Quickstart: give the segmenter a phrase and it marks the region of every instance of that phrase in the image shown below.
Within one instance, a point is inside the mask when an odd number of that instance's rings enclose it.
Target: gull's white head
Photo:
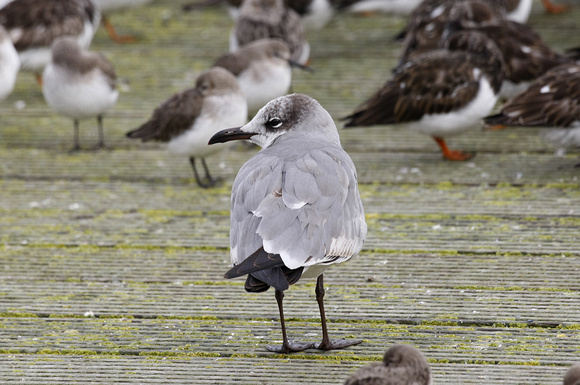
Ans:
[[[267,148],[279,141],[284,141],[299,136],[306,139],[319,142],[324,141],[335,143],[340,143],[338,132],[335,123],[330,115],[314,98],[301,94],[293,94],[274,99],[264,106],[249,123],[241,127],[220,131],[210,139],[209,144],[218,143],[233,140],[247,139],[263,148]]]

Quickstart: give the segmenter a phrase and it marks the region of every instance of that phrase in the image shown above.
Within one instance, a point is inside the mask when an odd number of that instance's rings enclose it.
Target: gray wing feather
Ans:
[[[232,224],[231,237],[232,263],[237,264],[262,246],[268,253],[280,254],[286,266],[291,269],[317,264],[322,261],[330,263],[347,259],[358,253],[366,235],[366,224],[364,220],[364,213],[357,186],[356,171],[350,158],[339,146],[312,150],[292,160],[284,160],[272,151],[262,150],[241,169],[234,183],[232,198]]]

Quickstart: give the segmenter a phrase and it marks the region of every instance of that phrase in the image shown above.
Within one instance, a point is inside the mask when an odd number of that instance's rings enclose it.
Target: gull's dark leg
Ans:
[[[206,176],[206,177],[209,182],[209,187],[210,185],[212,187],[218,184],[220,180],[220,178],[213,178],[210,173],[207,165],[204,158],[201,158],[202,165],[204,169]]]
[[[316,345],[315,347],[320,350],[326,350],[339,349],[354,345],[360,344],[363,340],[351,340],[351,341],[343,339],[335,340],[330,340],[328,335],[326,318],[325,314],[324,305],[323,301],[325,293],[323,282],[323,276],[322,274],[318,277],[315,291],[317,300],[319,307],[321,319],[322,331],[323,337],[322,342]]]
[[[74,126],[74,132],[73,136],[74,144],[72,150],[71,148],[71,152],[78,151],[80,150],[79,137],[79,121],[75,119],[73,122]]]
[[[97,118],[98,126],[98,143],[96,148],[99,149],[104,148],[105,146],[104,141],[103,124],[103,120],[101,115],[100,114]]]
[[[194,173],[194,176],[198,185],[202,188],[206,188],[210,187],[210,185],[203,182],[200,177],[196,168],[195,163],[195,159],[194,157],[190,157],[189,159]]]
[[[314,344],[312,343],[302,343],[288,340],[286,331],[283,308],[283,301],[284,295],[283,291],[276,290],[275,295],[279,309],[281,326],[283,339],[283,344],[280,346],[267,345],[267,350],[278,353],[288,353],[302,351],[309,348],[312,348]]]

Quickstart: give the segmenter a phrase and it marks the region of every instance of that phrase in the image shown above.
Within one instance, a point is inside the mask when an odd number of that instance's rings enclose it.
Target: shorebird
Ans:
[[[484,119],[485,124],[492,126],[537,126],[546,128],[543,132],[544,139],[559,148],[580,149],[580,64],[565,64],[550,70],[531,84],[529,88],[506,103],[499,113],[488,117]]]
[[[344,385],[431,385],[432,381],[430,368],[426,359],[419,350],[409,345],[397,344],[389,348],[385,353],[382,362],[369,365],[361,368],[351,375],[344,383]]]
[[[299,16],[295,11],[287,7],[282,0],[244,0],[235,26],[230,35],[230,52],[234,52],[240,47],[253,41],[265,38],[277,38],[283,40],[288,46],[291,52],[291,58],[299,63],[304,64],[308,61],[310,50],[309,44],[306,40],[305,31]]]
[[[151,2],[153,0],[92,0],[100,10],[102,14],[102,19],[101,21],[111,39],[118,43],[127,43],[134,42],[135,38],[131,36],[122,36],[118,35],[113,25],[109,20],[108,16],[112,13],[128,9],[142,6]]]
[[[241,127],[220,131],[210,139],[209,144],[220,143],[233,140],[249,140],[263,148],[257,154],[244,164],[237,174],[232,188],[230,237],[232,268],[225,275],[226,279],[247,275],[245,290],[249,292],[262,292],[274,287],[279,310],[283,341],[281,346],[266,346],[269,351],[284,353],[300,351],[313,347],[322,350],[339,349],[360,343],[360,340],[329,340],[323,301],[324,296],[323,271],[332,264],[345,262],[358,254],[365,240],[367,229],[363,207],[358,189],[356,169],[352,161],[341,145],[337,129],[330,114],[314,99],[300,94],[292,94],[272,100],[247,124]],[[288,339],[286,331],[283,306],[284,291],[301,278],[317,277],[316,296],[320,311],[323,337],[319,344],[295,342]]]
[[[88,49],[100,21],[100,13],[91,0],[12,0],[0,8],[0,23],[8,32],[19,55],[22,70],[34,73],[38,82],[42,85],[41,76],[44,67],[50,62],[52,44],[58,38],[64,36],[71,36],[75,38],[83,49]]]
[[[74,37],[61,37],[52,44],[52,59],[45,68],[43,74],[43,94],[46,101],[57,113],[73,119],[74,123],[74,144],[73,151],[80,149],[79,138],[79,120],[88,118],[97,117],[99,138],[97,148],[104,148],[104,140],[102,120],[103,114],[117,103],[118,91],[115,84],[116,76],[113,65],[101,54],[84,50]]]
[[[527,25],[509,20],[503,19],[483,1],[459,1],[449,8],[445,18],[440,18],[427,24],[424,23],[407,34],[402,61],[406,60],[412,55],[437,48],[442,40],[449,31],[467,30],[481,32],[496,43],[503,55],[505,76],[500,95],[502,99],[509,99],[527,88],[531,82],[551,68],[572,61],[568,57],[555,51],[545,44],[540,35]]]
[[[310,68],[300,64],[290,58],[290,50],[284,41],[277,39],[261,39],[249,43],[234,52],[226,54],[217,59],[213,66],[225,68],[235,75],[246,98],[249,112],[254,112],[276,97],[286,95],[291,87],[292,79],[292,67],[310,70]]]
[[[247,103],[236,78],[228,71],[222,68],[215,67],[204,72],[197,78],[195,87],[175,94],[168,99],[155,109],[149,121],[126,134],[128,138],[138,138],[144,141],[154,140],[168,143],[168,150],[174,153],[188,155],[197,184],[203,188],[215,186],[219,180],[213,178],[205,161],[205,157],[222,149],[223,146],[208,147],[207,142],[218,130],[226,126],[243,125],[247,120]],[[205,179],[201,178],[196,168],[195,161],[199,157],[205,172]]]
[[[497,101],[503,77],[503,62],[501,53],[495,43],[479,32],[460,31],[449,36],[445,43],[445,48],[424,53],[398,66],[389,80],[365,102],[355,109],[353,113],[344,118],[347,127],[405,123],[407,127],[425,134],[431,135],[440,147],[445,159],[460,161],[470,159],[472,154],[449,150],[445,142],[445,137],[463,132],[479,124],[482,118],[489,114]]]
[[[343,6],[343,1],[337,0],[284,0],[285,5],[295,11],[299,15],[306,30],[310,31],[315,30],[320,30],[327,25],[334,15]],[[239,15],[239,10],[242,4],[243,0],[203,0],[183,5],[183,10],[188,11],[203,9],[203,8],[224,3],[231,18],[235,21]]]
[[[0,100],[5,99],[13,90],[20,66],[20,61],[17,52],[12,43],[12,42],[5,29],[0,24]]]
[[[575,363],[577,364],[572,365],[566,373],[563,381],[563,385],[580,385],[580,363]]]

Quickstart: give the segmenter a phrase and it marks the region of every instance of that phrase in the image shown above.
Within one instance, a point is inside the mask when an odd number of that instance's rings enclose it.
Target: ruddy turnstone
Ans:
[[[236,78],[228,71],[218,66],[204,72],[197,78],[195,87],[175,94],[160,105],[153,113],[151,119],[136,129],[126,133],[127,137],[139,139],[146,141],[154,140],[168,143],[168,150],[178,154],[188,155],[197,184],[203,188],[215,186],[218,182],[210,174],[204,157],[223,149],[223,146],[207,146],[208,141],[217,131],[225,126],[238,126],[244,124],[247,118],[247,103]],[[201,178],[196,168],[195,162],[196,158],[200,159],[205,172],[205,179]]]
[[[501,53],[494,42],[481,33],[469,31],[460,31],[449,36],[445,43],[445,48],[424,53],[398,66],[394,71],[391,79],[350,115],[345,118],[347,127],[405,123],[409,128],[432,136],[439,145],[445,159],[460,161],[470,159],[473,154],[449,150],[444,140],[445,137],[461,133],[480,123],[481,119],[489,114],[496,103],[503,78],[503,61]]]
[[[41,73],[51,58],[51,46],[56,39],[62,36],[73,36],[84,50],[89,47],[100,21],[100,13],[91,0],[12,0],[0,8],[0,23],[7,31],[19,55],[21,66],[21,70],[33,72],[41,85]]]
[[[543,136],[545,140],[560,148],[575,149],[580,149],[580,64],[564,64],[550,70],[533,82],[527,90],[511,99],[504,105],[499,113],[485,118],[484,122],[490,126],[532,126],[547,127],[543,132]]]
[[[402,61],[406,60],[411,55],[430,50],[438,46],[448,31],[467,30],[481,32],[494,41],[503,54],[505,67],[505,76],[500,93],[502,99],[509,99],[527,88],[528,84],[551,68],[571,61],[566,56],[551,49],[543,40],[540,35],[527,25],[513,21],[499,18],[493,10],[480,0],[467,0],[456,3],[450,8],[446,19],[441,19],[431,24],[437,26],[431,30],[425,26],[414,31],[407,36]]]
[[[234,140],[249,140],[263,148],[241,167],[232,186],[230,245],[233,267],[225,275],[226,279],[247,275],[245,289],[249,292],[262,292],[274,287],[280,315],[283,341],[281,346],[267,346],[267,350],[283,353],[300,351],[311,347],[323,350],[339,349],[358,344],[361,340],[331,340],[328,335],[324,307],[323,271],[332,264],[344,262],[356,256],[362,248],[367,232],[363,206],[358,189],[356,169],[352,161],[341,145],[337,129],[331,116],[317,101],[305,95],[293,94],[272,100],[245,126],[221,131],[211,138],[210,144]],[[322,324],[322,342],[317,344],[292,341],[287,338],[283,306],[284,291],[301,278],[317,278],[316,293]]]
[[[102,121],[104,113],[114,106],[119,94],[115,84],[116,78],[114,67],[102,54],[88,51],[82,48],[76,38],[66,36],[57,39],[52,46],[52,59],[45,68],[43,74],[43,94],[46,101],[57,113],[73,119],[74,123],[74,150],[80,150],[79,137],[79,120],[93,117],[97,117],[99,138],[97,148],[104,148],[104,138]]]

